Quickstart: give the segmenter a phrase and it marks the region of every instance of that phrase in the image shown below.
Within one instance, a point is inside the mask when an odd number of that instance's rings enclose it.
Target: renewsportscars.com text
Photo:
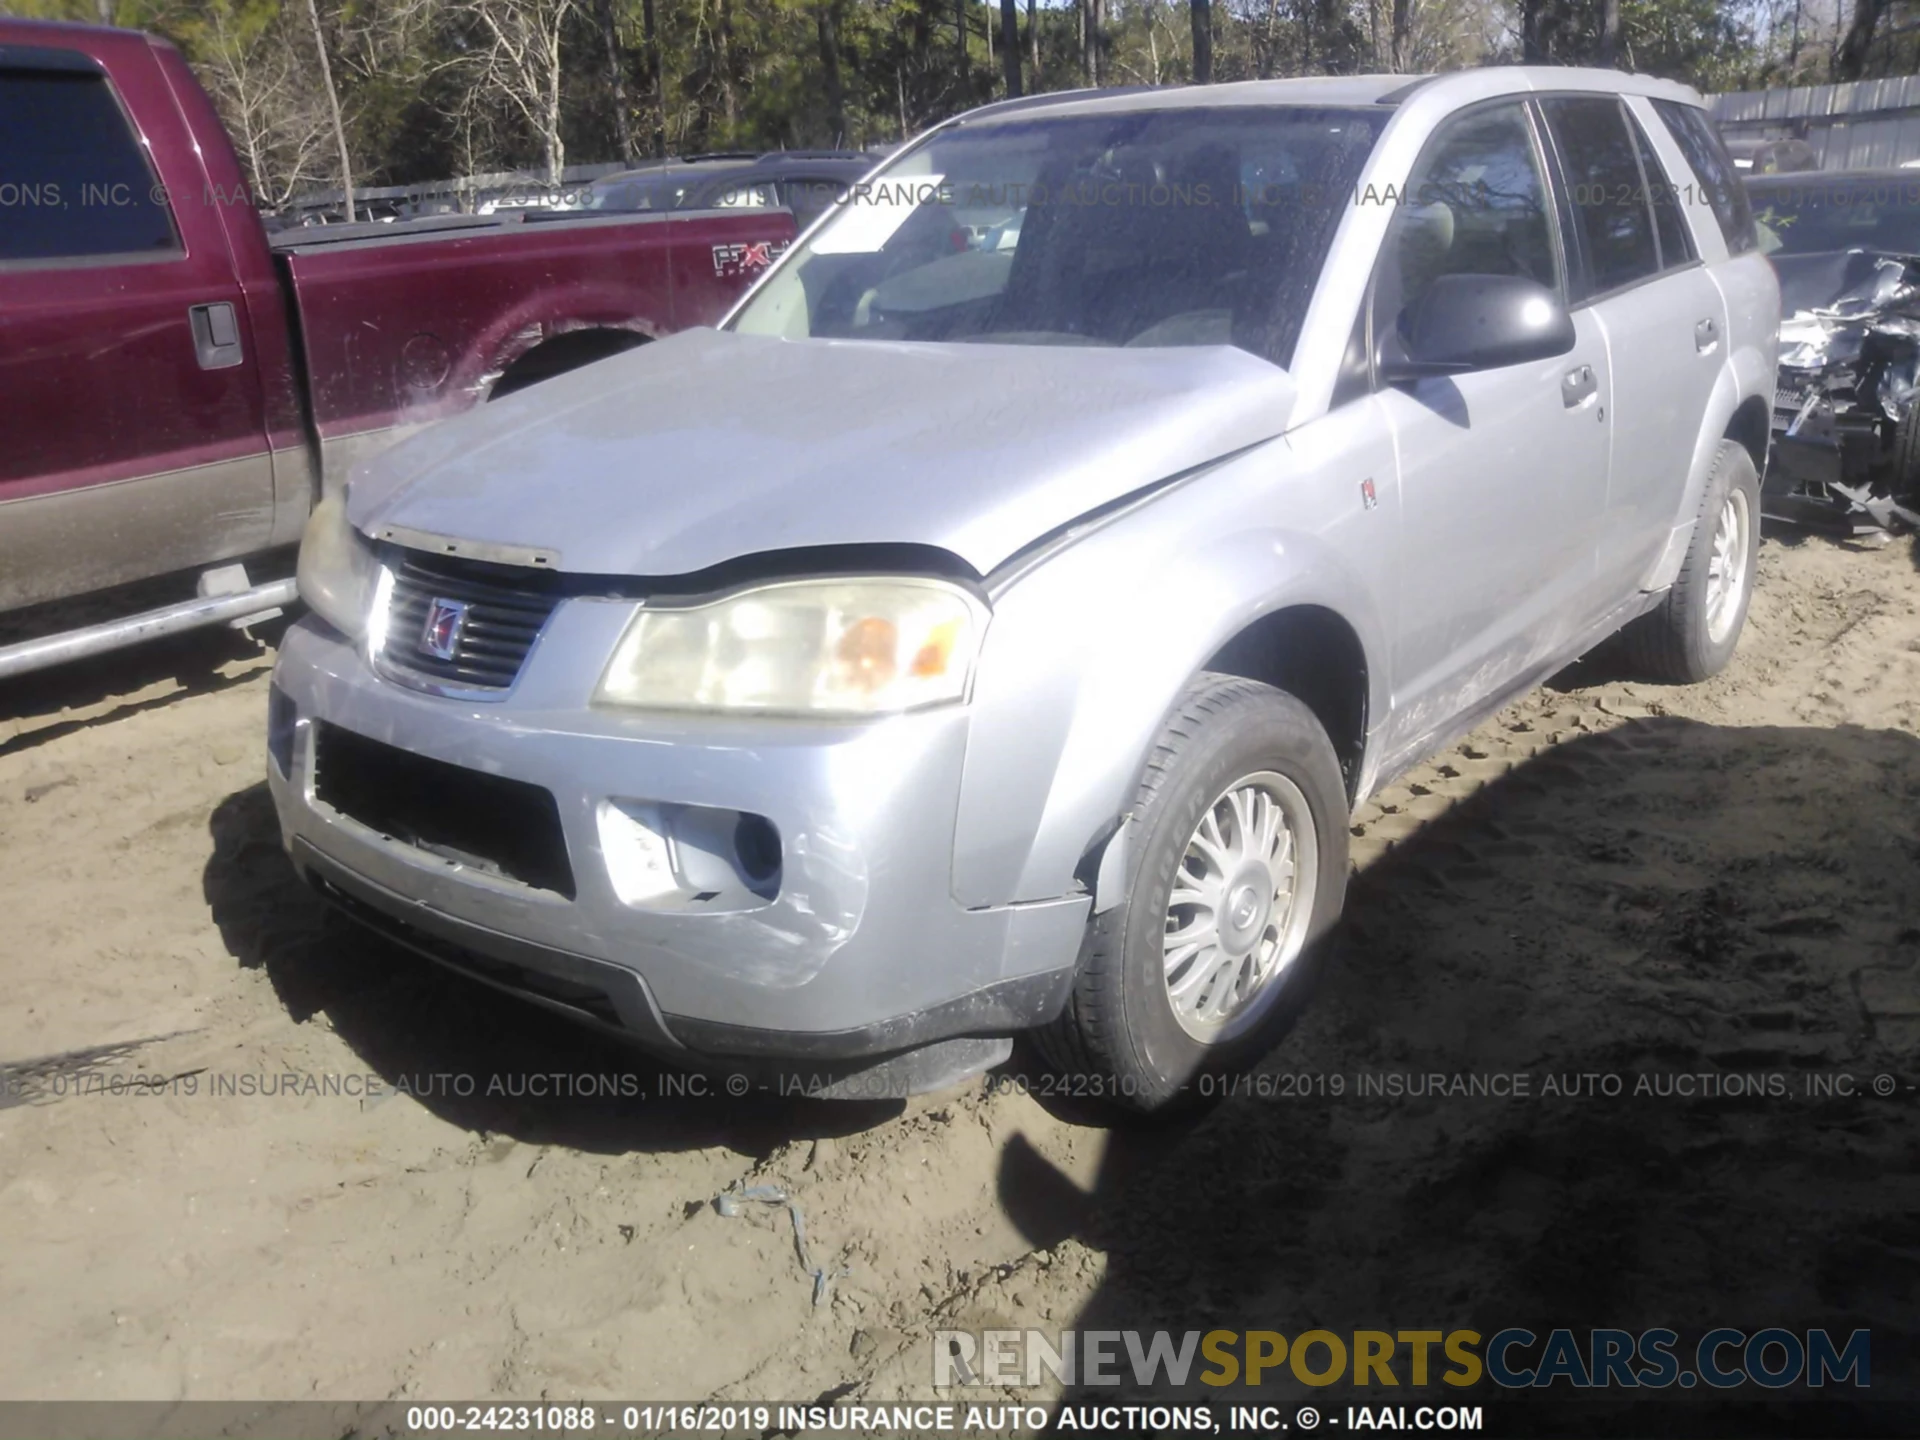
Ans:
[[[1310,1330],[1290,1336],[1274,1330],[1140,1331],[937,1330],[932,1337],[932,1382],[937,1387],[1031,1387],[1050,1382],[1084,1387],[1193,1383],[1216,1387],[1292,1383],[1315,1387],[1472,1387],[1486,1381],[1507,1389],[1567,1387],[1573,1389],[1708,1388],[1871,1385],[1871,1332],[1860,1328],[1838,1339],[1825,1330],[1714,1328],[1689,1341],[1672,1329],[1555,1329],[1543,1335],[1514,1326],[1485,1337],[1475,1330]]]

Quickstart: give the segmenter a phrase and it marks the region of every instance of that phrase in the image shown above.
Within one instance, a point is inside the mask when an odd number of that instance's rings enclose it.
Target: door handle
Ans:
[[[244,362],[244,356],[234,304],[227,302],[215,302],[190,306],[188,313],[197,359],[201,368],[209,370],[234,367]]]
[[[1597,393],[1598,385],[1597,377],[1591,365],[1581,365],[1565,374],[1562,383],[1563,404],[1569,408],[1575,408]]]
[[[1717,323],[1711,318],[1706,318],[1696,322],[1695,333],[1696,351],[1703,353],[1710,351],[1717,345],[1718,337]]]

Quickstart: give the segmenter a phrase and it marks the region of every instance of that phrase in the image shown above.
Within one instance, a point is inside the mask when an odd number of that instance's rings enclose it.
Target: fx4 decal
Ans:
[[[757,273],[767,268],[788,249],[789,241],[764,241],[752,243],[717,244],[712,247],[714,270],[717,277],[738,277]]]

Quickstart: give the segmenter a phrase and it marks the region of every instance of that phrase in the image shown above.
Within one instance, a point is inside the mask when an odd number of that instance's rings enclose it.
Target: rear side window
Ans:
[[[834,204],[838,196],[846,193],[851,188],[851,182],[840,182],[827,177],[808,177],[785,180],[780,187],[787,207],[794,215],[796,227],[803,230]]]
[[[774,208],[778,203],[775,194],[775,187],[770,181],[758,180],[726,185],[713,195],[708,202],[713,208],[734,209],[755,209]]]
[[[1678,192],[1666,173],[1639,123],[1629,114],[1628,119],[1634,138],[1653,212],[1662,269],[1671,269],[1696,259],[1691,233],[1680,208]]]
[[[7,217],[0,225],[0,263],[166,253],[178,249],[169,215],[144,155],[103,75],[72,70],[0,70],[0,207]]]
[[[1605,293],[1653,275],[1660,270],[1658,247],[1646,190],[1623,106],[1610,96],[1548,98],[1542,104],[1564,168],[1568,194],[1587,265],[1590,293]]]
[[[1700,108],[1668,100],[1654,100],[1654,107],[1692,168],[1700,186],[1713,211],[1730,252],[1735,254],[1754,249],[1758,243],[1750,204],[1745,187],[1710,120]]]

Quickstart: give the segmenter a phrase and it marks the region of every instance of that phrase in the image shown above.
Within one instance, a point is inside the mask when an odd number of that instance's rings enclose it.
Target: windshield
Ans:
[[[978,121],[941,133],[854,191],[831,219],[761,287],[733,320],[737,331],[787,337],[1117,346],[1232,344],[1286,366],[1336,223],[1382,121],[1377,111],[1217,107],[1054,118],[1028,115]]]
[[[1899,254],[1920,253],[1920,177],[1847,181],[1814,173],[1792,181],[1748,186],[1763,253],[1805,254],[1842,251],[1859,248]]]

